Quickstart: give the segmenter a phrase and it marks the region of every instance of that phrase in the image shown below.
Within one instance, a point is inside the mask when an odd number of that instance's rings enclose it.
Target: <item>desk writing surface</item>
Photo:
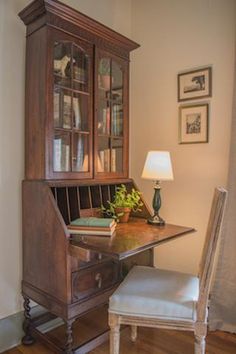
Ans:
[[[167,224],[164,226],[147,225],[146,219],[140,218],[130,218],[129,223],[122,223],[118,224],[115,231],[112,236],[99,236],[71,235],[71,243],[76,246],[91,250],[97,252],[108,255],[119,260],[123,259],[166,242],[184,235],[195,231],[194,228],[181,226],[177,225]]]

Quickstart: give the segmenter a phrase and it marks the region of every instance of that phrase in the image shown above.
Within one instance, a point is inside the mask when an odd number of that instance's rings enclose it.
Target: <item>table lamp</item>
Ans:
[[[142,174],[142,178],[151,180],[155,181],[153,201],[152,204],[154,211],[154,215],[146,221],[150,224],[157,225],[164,225],[165,221],[159,216],[159,211],[161,206],[161,202],[160,189],[161,191],[160,181],[169,180],[173,180],[173,174],[170,156],[170,153],[166,151],[149,151],[147,155],[145,163]]]

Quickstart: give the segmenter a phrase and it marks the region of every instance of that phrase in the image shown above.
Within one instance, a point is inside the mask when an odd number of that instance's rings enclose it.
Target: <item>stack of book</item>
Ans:
[[[67,227],[70,234],[92,235],[111,236],[115,230],[116,226],[116,223],[114,219],[108,218],[86,217],[82,218],[79,218],[71,222]]]

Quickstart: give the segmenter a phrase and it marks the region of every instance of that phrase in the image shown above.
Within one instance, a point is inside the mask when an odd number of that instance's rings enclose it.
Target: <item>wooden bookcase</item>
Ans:
[[[72,220],[80,216],[96,215],[101,205],[112,199],[116,186],[123,183],[129,188],[135,187],[133,181],[128,179],[129,127],[129,59],[130,51],[138,47],[138,44],[75,10],[56,0],[35,0],[19,13],[20,17],[27,27],[26,41],[25,158],[25,179],[23,183],[23,269],[22,292],[24,298],[25,318],[23,344],[31,344],[35,337],[42,339],[57,353],[85,353],[92,349],[107,338],[107,333],[104,329],[91,340],[86,339],[84,344],[72,339],[72,326],[76,327],[75,320],[94,309],[106,304],[110,296],[128,270],[134,263],[151,264],[153,251],[148,251],[122,262],[104,254],[72,245],[66,225]],[[38,326],[58,315],[65,323],[64,331],[58,340],[46,333],[41,333]],[[30,298],[48,310],[48,314],[32,320],[30,313]],[[148,209],[144,206],[139,216],[149,215]]]
[[[26,59],[26,126],[25,173],[26,179],[49,179],[116,178],[128,177],[128,135],[129,105],[129,52],[138,47],[138,44],[67,6],[55,0],[36,0],[18,14],[27,26]]]

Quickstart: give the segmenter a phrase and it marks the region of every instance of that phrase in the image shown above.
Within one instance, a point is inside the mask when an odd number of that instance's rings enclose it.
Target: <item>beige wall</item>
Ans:
[[[194,226],[200,231],[192,236],[188,236],[167,246],[160,247],[158,251],[158,262],[161,266],[174,267],[187,271],[195,271],[201,250],[213,186],[224,183],[226,178],[229,129],[231,108],[234,37],[235,29],[235,6],[233,0],[214,0],[210,1],[180,0],[65,0],[64,2],[120,32],[138,41],[143,46],[134,52],[132,66],[131,96],[132,100],[131,141],[131,173],[138,182],[149,202],[152,195],[152,183],[143,181],[139,178],[147,151],[151,149],[166,149],[171,151],[175,175],[175,181],[163,184],[163,204],[162,213],[168,221]],[[21,310],[20,282],[21,278],[21,183],[24,173],[24,91],[25,28],[16,15],[30,0],[0,0],[0,119],[1,123],[0,136],[0,221],[1,225],[0,240],[0,318]],[[176,73],[181,70],[206,64],[213,64],[213,96],[211,100],[210,131],[210,144],[192,145],[181,146],[177,144],[177,130]],[[131,14],[133,23],[131,33]]]
[[[236,12],[236,2],[232,0],[147,0],[134,0],[132,10],[132,26],[133,39],[141,44],[141,48],[133,52],[131,98],[131,174],[135,179],[150,204],[153,193],[153,182],[141,180],[140,176],[147,151],[152,150],[169,150],[171,153],[175,178],[173,182],[163,182],[162,188],[163,205],[161,209],[161,215],[169,222],[189,226],[193,226],[198,230],[196,233],[162,246],[156,249],[156,265],[163,267],[189,272],[197,272],[199,259],[204,239],[213,189],[216,185],[225,185],[227,174],[230,124],[231,119]],[[213,95],[211,99],[191,101],[194,102],[205,101],[210,103],[210,139],[208,144],[200,144],[178,145],[178,116],[177,87],[176,78],[179,71],[200,67],[206,65],[213,65]]]
[[[19,311],[21,302],[20,296],[21,264],[21,180],[23,179],[24,161],[24,150],[23,146],[24,138],[24,77],[25,45],[25,31],[17,17],[17,13],[28,2],[23,0],[11,0],[6,1],[0,0],[0,122],[1,122],[0,135],[0,226],[0,318]]]
[[[24,176],[24,89],[25,67],[25,26],[17,16],[18,12],[28,4],[31,0],[0,0],[0,119],[1,123],[0,136],[0,249],[0,319],[16,312],[20,310],[22,302],[20,294],[20,286],[22,266],[21,251],[21,183]],[[64,2],[84,13],[109,26],[125,35],[129,36],[131,27],[130,15],[131,7],[131,1],[123,0],[64,0]]]

